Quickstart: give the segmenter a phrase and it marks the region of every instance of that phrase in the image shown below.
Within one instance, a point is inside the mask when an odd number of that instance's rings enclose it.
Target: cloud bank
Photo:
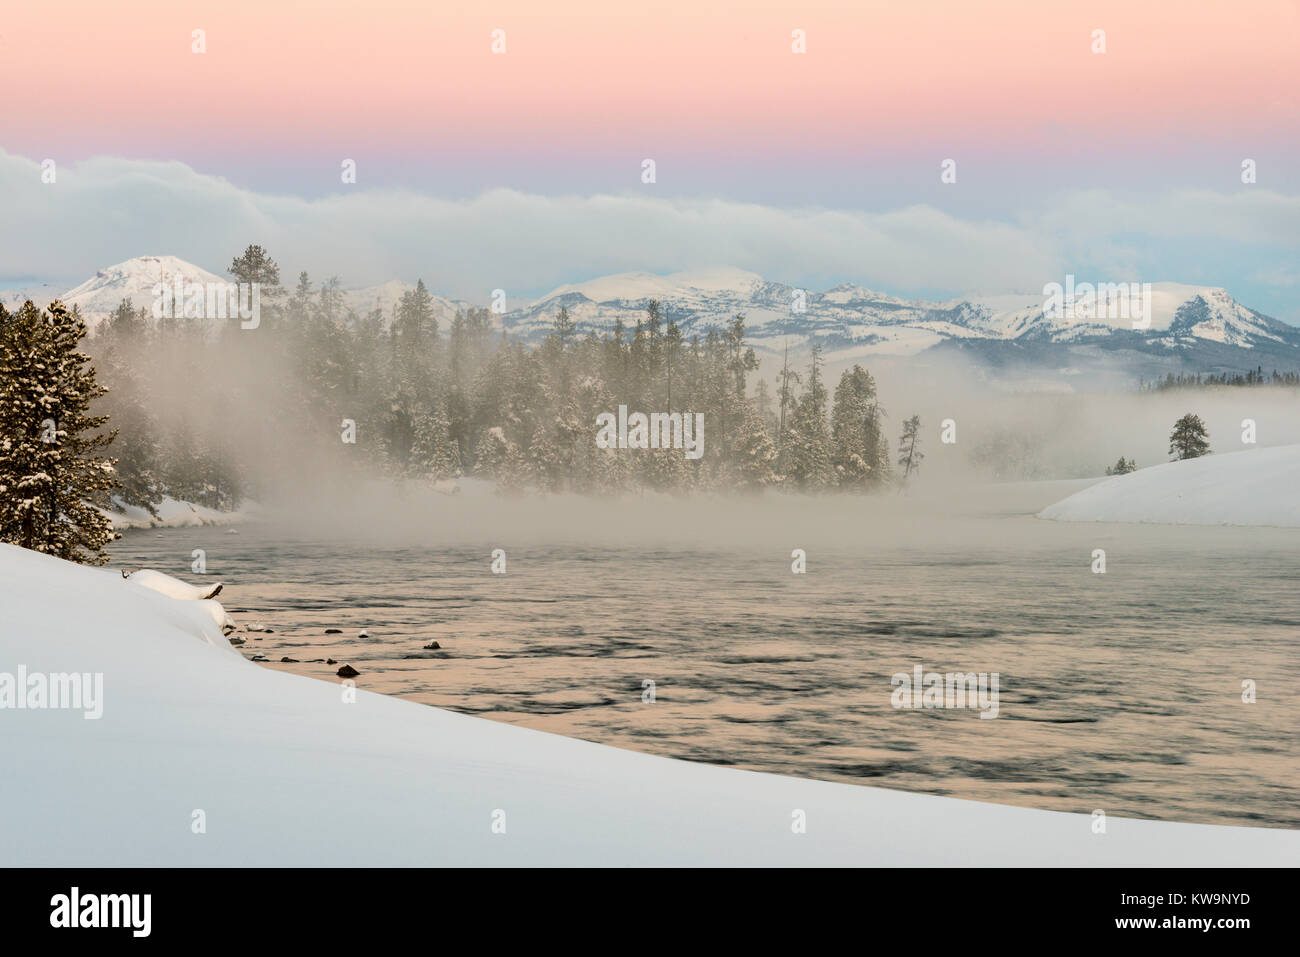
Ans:
[[[847,280],[902,295],[1039,290],[1066,272],[1101,278],[1183,281],[1223,285],[1248,304],[1266,310],[1268,296],[1285,297],[1287,286],[1266,279],[1292,267],[1300,237],[1300,198],[1251,188],[1232,193],[1184,190],[1133,199],[1102,190],[1067,192],[1008,221],[960,218],[928,204],[876,211],[778,207],[715,199],[674,199],[654,193],[544,196],[500,188],[458,201],[410,191],[348,188],[332,196],[309,198],[254,192],[181,163],[99,158],[55,170],[55,183],[43,183],[40,162],[0,151],[0,203],[7,224],[0,236],[0,280],[81,276],[139,254],[172,254],[218,272],[250,241],[268,246],[288,278],[305,268],[317,279],[337,273],[347,287],[421,277],[436,292],[483,302],[494,288],[529,296],[570,281],[630,270],[665,272],[726,264],[813,288]],[[1300,315],[1275,307],[1272,313],[1296,322]]]

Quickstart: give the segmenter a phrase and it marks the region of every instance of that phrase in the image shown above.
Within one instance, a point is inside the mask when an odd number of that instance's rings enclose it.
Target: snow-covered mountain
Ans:
[[[1042,294],[966,297],[943,302],[903,299],[846,283],[824,291],[799,290],[738,269],[658,275],[631,273],[563,286],[505,317],[507,327],[528,337],[548,330],[555,314],[564,306],[581,327],[608,327],[621,318],[629,327],[642,317],[649,299],[658,299],[665,318],[675,319],[687,334],[727,322],[737,313],[744,313],[751,340],[779,339],[822,340],[829,352],[849,348],[864,354],[910,355],[950,339],[1053,341],[1071,343],[1133,330],[1130,317],[1078,318],[1050,314]],[[1150,324],[1143,337],[1173,345],[1196,340],[1247,347],[1265,343],[1282,344],[1292,341],[1297,330],[1237,303],[1224,289],[1171,283],[1151,284]]]
[[[1258,364],[1300,368],[1300,330],[1239,304],[1223,288],[1156,282],[1150,285],[1149,326],[1135,330],[1132,315],[1080,318],[1049,309],[1044,295],[970,296],[942,302],[904,299],[846,283],[823,291],[801,290],[742,270],[722,269],[659,276],[633,272],[564,286],[505,316],[505,327],[531,340],[544,335],[562,306],[582,329],[607,329],[620,319],[630,329],[644,314],[647,301],[657,299],[665,319],[674,319],[688,337],[720,326],[739,313],[745,314],[748,338],[758,351],[775,355],[789,345],[792,353],[803,353],[814,340],[821,343],[830,363],[880,356],[913,356],[929,350],[956,351],[995,367],[1013,364],[1054,368],[1120,364],[1146,375],[1181,367],[1240,370]]]
[[[42,307],[58,297],[68,306],[78,305],[91,331],[126,298],[136,307],[151,308],[154,301],[154,286],[160,282],[172,286],[178,277],[185,283],[222,284],[233,282],[232,277],[219,275],[174,256],[140,256],[98,271],[95,275],[73,287],[49,282],[0,292],[0,301],[8,310],[17,309],[27,298]],[[343,291],[344,306],[363,316],[378,307],[387,321],[391,317],[393,308],[405,292],[415,289],[415,283],[392,280],[382,284]],[[434,294],[432,298],[435,315],[445,327],[458,310],[470,307],[470,303],[448,299]]]
[[[1018,365],[1052,368],[1122,365],[1148,372],[1184,367],[1205,371],[1258,365],[1300,368],[1300,330],[1240,304],[1223,288],[1167,283],[1150,285],[1150,327],[1135,330],[1130,318],[1077,318],[1052,312],[1041,294],[972,296],[941,302],[904,299],[848,283],[821,291],[802,290],[732,267],[659,275],[641,272],[612,275],[560,287],[535,300],[514,306],[500,319],[506,329],[528,341],[538,342],[551,328],[558,310],[566,307],[581,331],[610,329],[620,319],[629,330],[644,316],[648,302],[658,300],[664,319],[676,321],[687,337],[720,327],[743,312],[749,340],[761,354],[778,355],[788,344],[793,354],[803,354],[812,342],[821,342],[829,362],[884,356],[912,356],[928,351],[961,353],[991,367]],[[106,268],[60,297],[80,306],[92,327],[125,297],[142,306],[151,303],[153,284],[180,276],[188,282],[221,283],[230,280],[171,256],[144,256]],[[378,308],[387,321],[396,303],[414,284],[396,280],[344,291],[344,304],[361,316]],[[443,328],[468,302],[434,294],[434,310]],[[23,291],[11,291],[4,300],[9,307]]]
[[[78,305],[90,328],[114,310],[124,298],[130,299],[135,307],[151,308],[154,301],[153,287],[160,282],[171,286],[179,278],[186,283],[218,284],[232,281],[227,277],[220,276],[173,256],[142,256],[100,270],[92,277],[58,297],[68,306]]]
[[[57,281],[44,281],[29,285],[0,290],[0,303],[7,311],[16,311],[25,301],[29,300],[41,308],[47,305],[69,287],[69,283],[61,283]]]

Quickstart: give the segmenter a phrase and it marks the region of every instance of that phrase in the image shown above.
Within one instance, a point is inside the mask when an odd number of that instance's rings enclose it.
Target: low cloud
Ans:
[[[899,294],[1037,290],[1066,272],[1175,281],[1177,260],[1161,261],[1160,243],[1200,241],[1212,263],[1217,242],[1249,245],[1255,262],[1239,279],[1293,259],[1300,231],[1300,198],[1251,189],[1232,194],[1186,191],[1133,199],[1098,190],[1065,193],[1043,208],[1021,212],[1007,220],[965,219],[923,204],[882,212],[777,207],[721,200],[660,198],[654,195],[545,196],[498,188],[461,201],[405,190],[344,188],[345,192],[312,199],[251,191],[181,163],[99,158],[59,168],[55,184],[42,183],[39,161],[0,152],[0,201],[9,227],[0,236],[2,278],[87,276],[98,268],[142,254],[173,254],[219,273],[248,242],[261,242],[279,259],[287,279],[305,267],[318,279],[337,273],[347,287],[419,277],[438,292],[484,302],[493,288],[531,295],[569,281],[631,270],[665,272],[724,264],[750,270],[770,279],[813,286],[847,280]]]

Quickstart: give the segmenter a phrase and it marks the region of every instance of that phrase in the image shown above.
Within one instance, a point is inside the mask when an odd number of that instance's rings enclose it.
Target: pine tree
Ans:
[[[113,433],[102,431],[108,417],[88,415],[90,403],[107,391],[98,384],[88,356],[78,350],[87,330],[79,314],[56,300],[43,312],[28,300],[15,315],[0,310],[0,540],[72,561],[101,564],[106,560],[102,549],[115,537],[110,520],[97,507],[117,485],[112,461],[97,454],[113,440]]]
[[[818,491],[831,488],[836,480],[831,455],[831,440],[826,413],[827,394],[821,376],[822,351],[820,344],[814,344],[810,361],[809,386],[795,407],[790,426],[788,475],[797,487],[806,491]]]
[[[924,455],[918,448],[919,440],[920,420],[918,415],[914,415],[904,422],[903,432],[900,438],[898,464],[904,468],[902,479],[905,483],[912,473],[918,470]]]
[[[145,509],[157,518],[156,506],[162,501],[162,452],[158,444],[158,425],[151,411],[139,376],[116,349],[112,348],[101,359],[99,367],[111,388],[97,407],[113,421],[116,438],[114,446],[116,474],[120,488],[116,496],[125,504]]]
[[[1175,460],[1189,459],[1202,456],[1210,452],[1208,429],[1196,414],[1188,413],[1177,421],[1171,434],[1169,451]]]
[[[450,437],[448,416],[441,404],[431,408],[423,410],[416,417],[413,440],[410,455],[409,473],[413,477],[434,481],[457,477],[462,474],[460,451]]]
[[[420,278],[415,289],[405,292],[397,306],[397,317],[394,332],[403,350],[412,350],[411,359],[423,358],[420,352],[429,343],[437,340],[439,330],[434,309],[433,298]]]
[[[142,307],[137,310],[130,299],[124,298],[106,320],[102,329],[98,331],[98,335],[110,338],[125,348],[135,348],[143,343],[148,333],[148,311]]]
[[[768,434],[757,402],[746,403],[743,419],[734,442],[735,470],[738,488],[747,491],[757,491],[777,483],[778,476],[775,470],[777,452]]]
[[[869,373],[860,366],[855,365],[852,370],[845,370],[835,391],[832,418],[832,437],[833,461],[839,486],[847,489],[862,490],[883,485],[889,473],[889,456],[880,425],[881,414],[877,402],[875,382]]]
[[[280,280],[279,267],[261,245],[250,244],[240,256],[234,257],[228,270],[238,283],[259,284],[262,295],[277,295],[280,291],[279,286]],[[306,279],[306,273],[301,273],[300,280]]]
[[[799,374],[789,367],[789,350],[787,341],[785,345],[782,369],[778,377],[780,382],[779,397],[779,412],[777,434],[778,471],[783,474],[788,474],[787,445],[789,435],[788,424],[788,417],[794,406],[794,392],[791,386],[800,382]]]

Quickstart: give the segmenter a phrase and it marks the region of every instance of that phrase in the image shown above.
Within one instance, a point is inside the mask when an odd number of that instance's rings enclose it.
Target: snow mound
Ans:
[[[1110,817],[1106,835],[1094,834],[1086,796],[1081,814],[1033,810],[735,770],[650,756],[452,713],[327,682],[258,668],[228,646],[199,601],[180,601],[122,580],[120,573],[82,567],[7,545],[0,547],[0,671],[102,674],[102,718],[90,721],[74,710],[0,710],[0,767],[19,769],[0,789],[0,820],[22,823],[4,833],[3,858],[11,866],[843,865],[1187,865],[1284,866],[1300,860],[1300,831],[1152,822]],[[196,808],[204,812],[207,832],[196,836],[189,827]],[[807,833],[792,833],[791,822],[806,814]]]
[[[1159,465],[1101,481],[1041,511],[1038,517],[1061,521],[1300,527],[1300,444],[1208,456]]]
[[[220,582],[203,586],[195,586],[175,578],[150,569],[141,569],[123,576],[133,583],[157,591],[170,597],[182,600],[200,600],[213,598],[223,587]]]

